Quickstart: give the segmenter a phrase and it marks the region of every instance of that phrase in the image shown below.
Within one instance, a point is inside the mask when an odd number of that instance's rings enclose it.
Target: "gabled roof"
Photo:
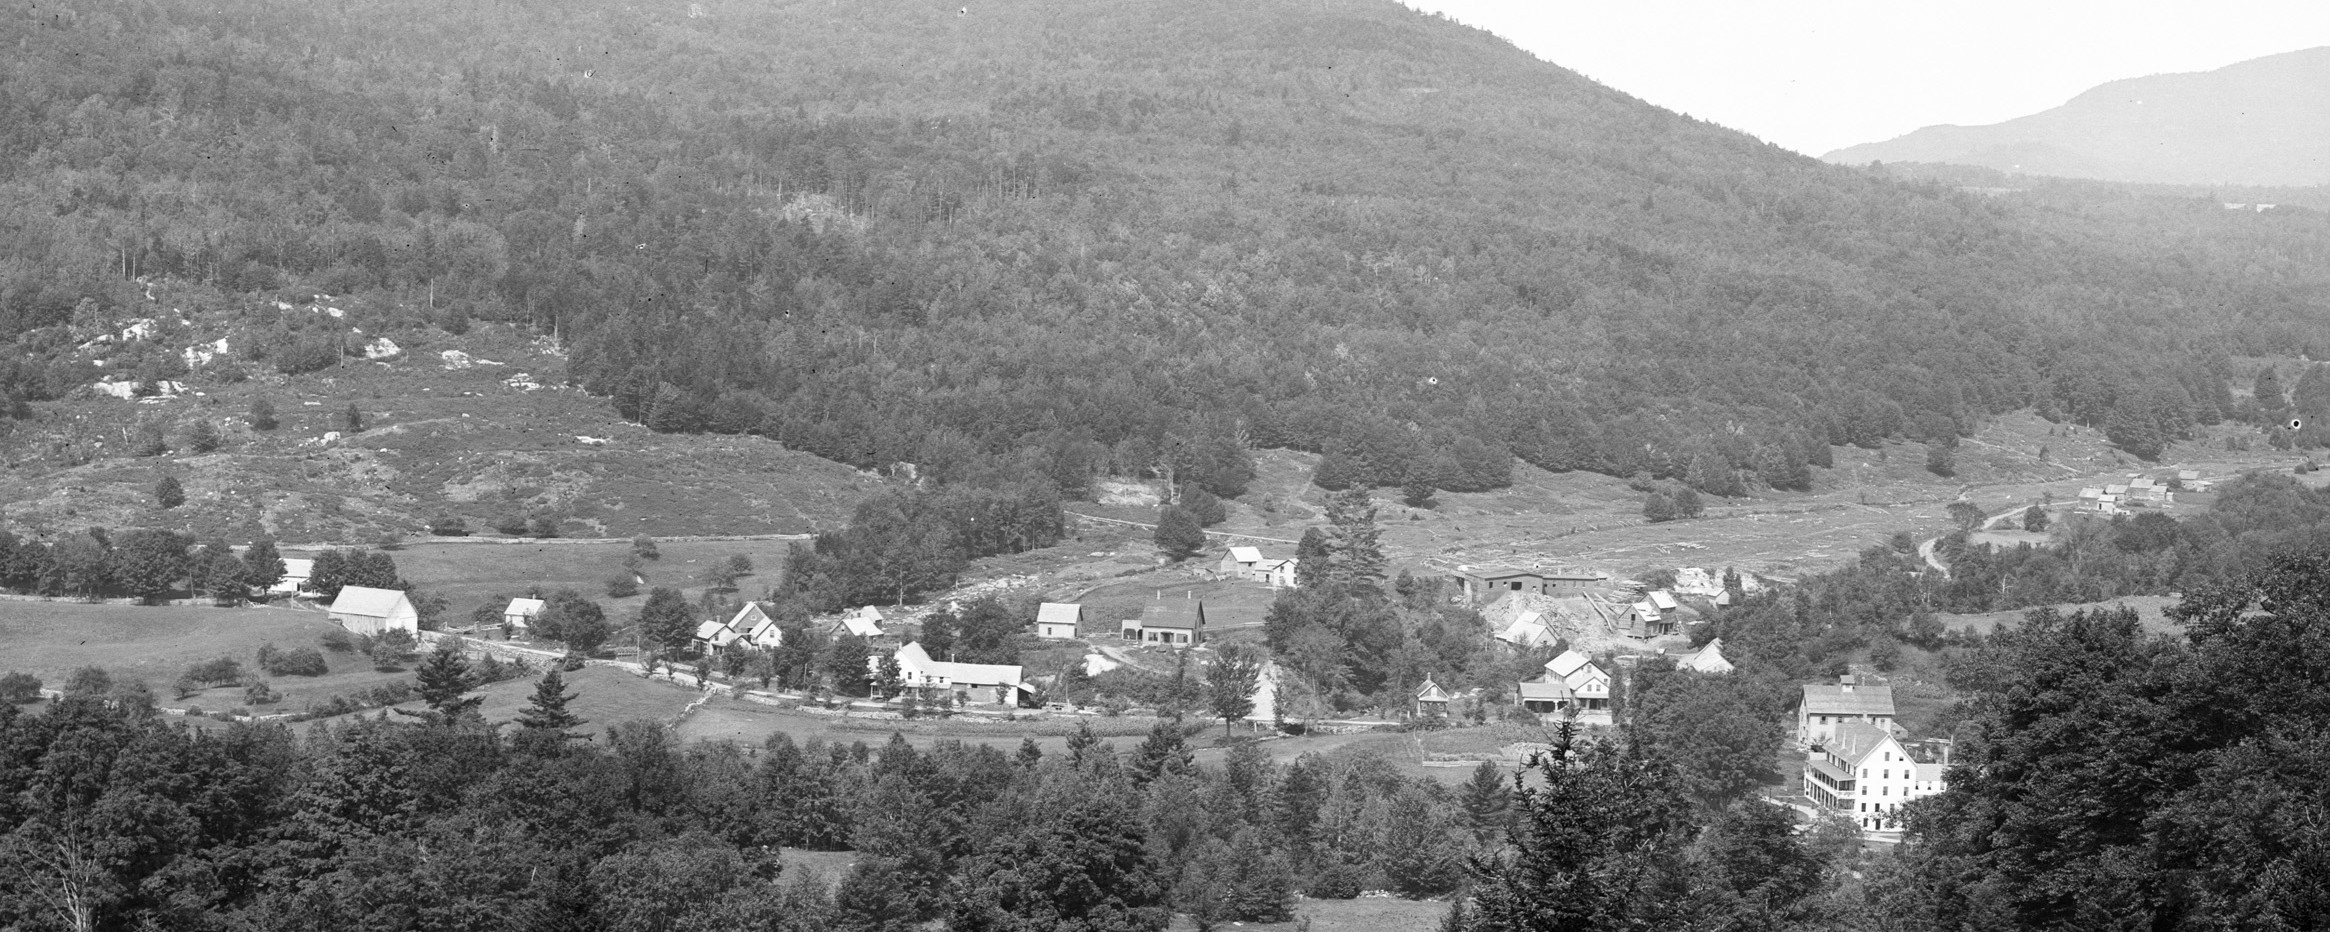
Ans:
[[[764,623],[769,623],[773,620],[764,603],[755,601],[746,601],[728,622],[729,626],[741,631],[749,630]]]
[[[1144,608],[1140,622],[1144,629],[1158,628],[1195,630],[1204,623],[1203,600],[1185,599],[1181,600],[1160,600],[1151,602]]]
[[[919,642],[911,642],[897,649],[894,655],[904,680],[910,685],[958,686],[1023,686],[1023,667],[1018,665],[974,664],[933,660]]]
[[[513,598],[505,610],[504,616],[522,616],[528,618],[536,617],[545,609],[545,602],[539,599],[521,598]]]
[[[1891,686],[1858,685],[1848,692],[1839,684],[1806,684],[1803,688],[1803,709],[1808,714],[1894,716],[1895,711]]]
[[[1523,682],[1519,684],[1520,698],[1524,701],[1565,701],[1573,697],[1567,685],[1560,680]]]
[[[1233,546],[1228,548],[1228,554],[1235,561],[1241,563],[1256,563],[1263,559],[1260,548],[1251,546]]]
[[[1419,702],[1448,702],[1449,698],[1448,693],[1428,676],[1416,692],[1415,699]]]
[[[329,609],[329,613],[358,615],[385,618],[392,614],[401,606],[410,609],[404,591],[356,586],[344,586]]]
[[[861,637],[875,637],[882,633],[879,623],[881,616],[877,609],[870,607],[846,612],[838,623],[839,627],[851,634]]]
[[[1722,642],[1719,636],[1698,650],[1678,655],[1676,661],[1677,668],[1704,673],[1728,673],[1736,668],[1721,653]]]
[[[1891,732],[1863,722],[1849,722],[1837,726],[1826,745],[1827,751],[1846,762],[1848,766],[1856,767],[1864,760],[1892,739]]]
[[[737,633],[725,623],[715,620],[708,620],[700,623],[695,632],[695,639],[722,645],[735,639]]]
[[[1558,677],[1566,678],[1573,672],[1590,664],[1589,659],[1574,649],[1569,649],[1545,664],[1544,668]]]
[[[1053,603],[1047,602],[1040,605],[1036,618],[1037,624],[1050,624],[1079,625],[1082,617],[1082,606],[1076,603]]]
[[[1678,603],[1671,593],[1666,590],[1654,590],[1648,594],[1649,601],[1654,607],[1662,611],[1672,611],[1679,607]]]
[[[283,558],[286,579],[304,580],[312,577],[313,565],[313,558]]]
[[[1635,614],[1648,621],[1660,621],[1662,617],[1658,609],[1648,601],[1632,602],[1631,609]]]
[[[1534,612],[1525,612],[1496,636],[1497,639],[1522,648],[1533,648],[1545,643],[1550,643],[1553,639],[1550,629],[1540,621],[1540,616]]]

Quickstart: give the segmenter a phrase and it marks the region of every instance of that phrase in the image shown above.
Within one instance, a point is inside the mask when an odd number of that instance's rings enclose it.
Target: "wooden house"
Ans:
[[[392,630],[399,630],[418,635],[417,612],[404,591],[356,586],[343,586],[328,611],[330,618],[352,633],[377,636]]]
[[[1040,639],[1065,640],[1076,639],[1079,635],[1083,612],[1081,605],[1073,603],[1053,603],[1047,602],[1040,605],[1036,619],[1036,633]]]

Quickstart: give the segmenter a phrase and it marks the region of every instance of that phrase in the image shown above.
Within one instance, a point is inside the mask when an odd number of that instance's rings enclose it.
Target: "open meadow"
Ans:
[[[257,667],[256,654],[261,645],[272,644],[281,650],[318,646],[318,637],[340,629],[320,613],[294,608],[258,606],[231,608],[14,600],[0,602],[0,671],[15,670],[39,676],[48,688],[58,688],[71,672],[87,665],[104,668],[116,681],[143,680],[152,687],[161,705],[178,708],[231,709],[245,704],[241,687],[219,685],[179,699],[170,687],[190,666],[224,657],[238,661],[247,673],[266,679],[283,700],[256,709],[260,712],[295,711],[334,695],[360,693],[387,682],[412,679],[411,671],[381,673],[361,656],[321,650],[330,672],[322,676],[267,676]]]
[[[659,559],[641,562],[640,594],[617,599],[606,595],[607,580],[624,573],[623,561],[631,552],[629,541],[472,537],[411,542],[391,554],[403,577],[449,600],[449,624],[462,624],[471,610],[491,596],[516,596],[537,585],[546,591],[570,587],[603,605],[611,622],[620,625],[643,603],[647,589],[666,586],[680,589],[693,603],[707,587],[706,571],[740,553],[750,560],[754,572],[736,579],[736,598],[755,599],[780,580],[791,541],[780,539],[701,540],[659,542]],[[285,556],[310,557],[317,551],[286,549]]]

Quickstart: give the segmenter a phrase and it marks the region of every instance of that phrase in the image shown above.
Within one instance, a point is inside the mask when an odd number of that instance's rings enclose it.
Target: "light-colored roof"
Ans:
[[[838,624],[849,633],[861,637],[874,637],[882,633],[879,623],[880,617],[879,612],[870,608],[859,610],[855,610],[844,615]]]
[[[505,616],[515,615],[530,618],[538,616],[546,606],[544,600],[525,598],[513,598],[505,610]]]
[[[409,609],[405,592],[398,590],[373,588],[357,586],[344,586],[329,609],[329,613],[359,615],[384,618],[389,617],[402,605]]]
[[[1255,563],[1263,559],[1259,547],[1247,546],[1233,546],[1228,548],[1228,553],[1233,560],[1240,563]]]
[[[2089,487],[2080,490],[2079,497],[2089,499],[2098,498],[2104,494],[2102,489]]]
[[[1544,664],[1544,668],[1556,676],[1566,678],[1574,671],[1589,665],[1589,659],[1571,648]]]
[[[1863,722],[1849,722],[1836,726],[1825,748],[1850,766],[1857,767],[1865,758],[1874,753],[1892,738],[1891,732]]]
[[[1520,698],[1524,701],[1559,701],[1571,698],[1571,693],[1566,684],[1560,680],[1523,682],[1519,684]]]
[[[1076,603],[1053,603],[1047,602],[1040,605],[1036,620],[1040,624],[1054,624],[1075,625],[1080,622],[1082,615],[1081,605]]]
[[[894,655],[903,677],[909,685],[962,686],[1000,686],[1021,687],[1023,683],[1023,668],[1019,665],[973,664],[933,660],[919,642],[911,642],[897,649]]]
[[[1418,689],[1415,697],[1417,702],[1446,702],[1450,700],[1446,691],[1435,682],[1428,677]]]
[[[1728,673],[1736,668],[1721,653],[1722,642],[1719,636],[1698,650],[1680,655],[1676,658],[1677,668],[1705,673]]]
[[[1551,630],[1539,621],[1540,616],[1534,612],[1525,612],[1496,636],[1497,639],[1521,648],[1531,648],[1552,641]]]
[[[312,577],[313,563],[313,558],[283,558],[286,579],[295,579],[304,580]]]
[[[1895,711],[1891,686],[1858,685],[1850,692],[1845,692],[1841,684],[1826,684],[1806,684],[1803,688],[1803,708],[1807,714],[1894,716]]]
[[[716,620],[708,620],[700,623],[695,632],[695,639],[710,641],[715,639],[724,631],[731,635],[735,632],[724,623]]]
[[[2128,486],[2123,484],[2107,484],[2104,489],[2105,493],[2114,495],[2123,494],[2127,491]]]
[[[1678,603],[1671,593],[1665,590],[1654,590],[1647,595],[1652,605],[1662,611],[1670,611],[1679,608]]]
[[[1633,602],[1631,607],[1633,611],[1645,620],[1652,621],[1660,620],[1662,616],[1658,609],[1648,601]]]
[[[2198,479],[2200,476],[2199,470],[2188,470],[2179,470],[2176,477],[2181,481],[2189,481]]]

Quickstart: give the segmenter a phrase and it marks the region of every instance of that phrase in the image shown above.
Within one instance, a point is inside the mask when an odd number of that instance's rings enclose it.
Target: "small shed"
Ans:
[[[514,598],[505,609],[503,616],[503,624],[515,631],[524,631],[530,628],[534,621],[546,608],[545,600],[528,598]]]
[[[1428,675],[1414,696],[1414,709],[1416,717],[1445,717],[1450,699],[1449,694]]]
[[[1047,602],[1040,605],[1036,619],[1036,633],[1040,639],[1076,639],[1079,635],[1083,613],[1080,603],[1053,603]]]

